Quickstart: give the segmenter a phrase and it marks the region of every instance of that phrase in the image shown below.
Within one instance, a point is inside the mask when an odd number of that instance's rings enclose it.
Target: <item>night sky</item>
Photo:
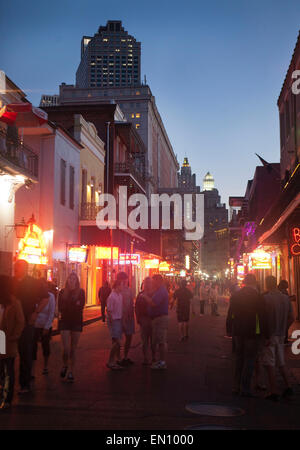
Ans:
[[[122,20],[124,28],[142,42],[142,79],[145,74],[154,95],[171,142],[180,162],[187,155],[201,187],[203,177],[208,170],[213,174],[224,203],[230,195],[244,195],[247,180],[252,177],[258,161],[255,151],[270,162],[278,162],[280,153],[277,101],[297,38],[299,28],[300,0],[190,0],[182,1],[172,0],[132,1],[66,0],[39,1],[31,0],[0,0],[1,10],[0,68],[28,94],[28,99],[38,106],[41,94],[57,94],[60,82],[74,83],[76,70],[80,59],[80,43],[82,35],[94,35],[100,25],[105,25],[108,20]]]

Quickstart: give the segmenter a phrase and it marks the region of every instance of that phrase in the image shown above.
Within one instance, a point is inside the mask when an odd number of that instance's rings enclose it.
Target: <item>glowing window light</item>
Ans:
[[[119,253],[119,248],[117,247],[96,247],[96,259],[110,260],[111,259],[118,259]]]
[[[28,228],[24,238],[20,240],[19,244],[19,248],[18,259],[26,260],[30,264],[45,265],[48,263],[48,259],[46,255],[46,247],[42,231],[36,224],[29,224]]]
[[[188,271],[190,268],[190,257],[191,256],[187,255],[185,257],[185,267]]]

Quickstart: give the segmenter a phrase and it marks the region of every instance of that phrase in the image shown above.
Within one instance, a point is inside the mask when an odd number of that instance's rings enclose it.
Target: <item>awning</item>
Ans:
[[[48,114],[40,108],[35,107],[30,103],[13,103],[4,106],[1,110],[2,116],[0,112],[0,120],[10,125],[15,125],[16,127],[20,127],[24,128],[29,127],[39,126],[43,124],[48,121]]]

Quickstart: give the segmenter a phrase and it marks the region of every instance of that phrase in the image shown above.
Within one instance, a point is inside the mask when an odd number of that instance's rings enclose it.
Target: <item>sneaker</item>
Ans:
[[[67,378],[67,382],[69,383],[73,383],[74,381],[74,377],[72,373],[73,372],[69,372]]]
[[[294,392],[292,388],[290,387],[286,389],[285,389],[282,395],[282,397],[286,398],[287,397],[293,396],[294,394]]]
[[[165,361],[159,361],[155,363],[151,366],[151,369],[156,370],[163,370],[167,369],[167,366]]]
[[[119,361],[117,361],[117,365],[118,364],[123,367],[127,367],[134,364],[135,363],[128,358],[128,359],[123,358],[125,359],[123,359]]]

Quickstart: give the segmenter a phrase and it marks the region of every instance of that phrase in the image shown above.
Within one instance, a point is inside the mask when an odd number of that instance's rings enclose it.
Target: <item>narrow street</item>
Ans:
[[[52,341],[52,353],[49,376],[42,376],[41,363],[37,367],[33,393],[27,397],[18,398],[16,393],[12,413],[2,412],[0,420],[0,429],[61,429],[148,430],[180,430],[199,425],[205,427],[213,426],[240,429],[292,429],[299,428],[300,403],[300,388],[294,376],[295,398],[289,402],[269,403],[262,398],[252,399],[231,397],[231,340],[224,338],[226,305],[222,305],[220,317],[213,317],[209,315],[192,317],[189,342],[178,342],[177,324],[174,311],[170,317],[168,363],[168,370],[156,372],[142,365],[142,358],[139,333],[136,333],[130,357],[135,361],[135,365],[121,372],[111,372],[105,367],[110,345],[109,335],[106,325],[98,321],[85,326],[81,339],[78,354],[78,366],[74,385],[63,383],[58,376],[61,367],[60,352],[60,336],[55,336]],[[185,405],[191,402],[211,402],[244,409],[245,414],[237,417],[219,418],[194,415],[185,410]],[[287,359],[294,375],[300,372],[300,357]],[[286,354],[291,355],[290,347]]]

